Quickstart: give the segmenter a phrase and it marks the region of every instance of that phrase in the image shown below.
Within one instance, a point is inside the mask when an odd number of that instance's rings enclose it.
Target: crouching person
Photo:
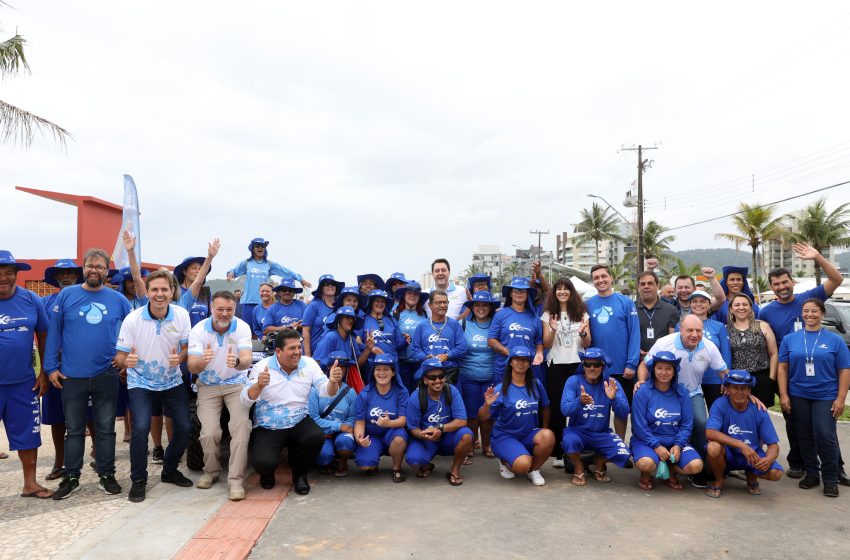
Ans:
[[[302,342],[297,330],[285,329],[276,336],[274,355],[262,360],[255,365],[241,394],[242,403],[247,408],[255,405],[253,427],[249,443],[249,458],[254,469],[260,476],[260,485],[266,489],[273,488],[281,450],[287,446],[295,492],[300,495],[307,495],[311,489],[306,476],[310,468],[315,462],[324,442],[322,430],[307,413],[310,391],[315,388],[320,397],[334,397],[339,389],[339,382],[328,378],[313,358],[302,357]]]
[[[782,477],[783,469],[777,461],[779,450],[777,434],[767,411],[761,409],[750,400],[751,389],[756,383],[755,378],[746,370],[730,370],[723,379],[724,394],[713,403],[706,427],[707,448],[706,455],[715,481],[706,488],[705,495],[717,499],[722,495],[725,473],[731,470],[745,470],[747,489],[752,496],[761,494],[759,478],[776,482]],[[766,452],[762,447],[762,442],[768,446]]]
[[[332,473],[337,477],[348,476],[348,459],[351,458],[357,446],[353,436],[355,417],[355,404],[357,396],[351,387],[342,382],[344,369],[354,363],[345,352],[331,352],[327,360],[331,363],[327,368],[330,379],[338,383],[340,387],[336,395],[332,397],[322,397],[317,389],[312,389],[308,406],[309,415],[322,430],[325,438],[316,463],[326,474]]]
[[[457,388],[446,382],[446,366],[439,359],[431,358],[422,363],[423,375],[416,390],[409,397],[407,409],[407,427],[413,439],[407,448],[407,462],[417,470],[417,478],[428,478],[435,467],[430,461],[436,454],[453,457],[451,469],[446,476],[452,486],[460,486],[463,482],[460,473],[460,467],[467,455],[472,451],[473,435],[467,424],[466,410],[460,393]]]

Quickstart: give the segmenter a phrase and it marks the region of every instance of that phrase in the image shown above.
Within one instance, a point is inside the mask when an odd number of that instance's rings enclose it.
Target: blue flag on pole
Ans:
[[[123,242],[123,233],[126,229],[136,238],[135,253],[141,267],[140,214],[136,187],[133,178],[129,175],[124,174],[124,186],[123,209],[122,225],[119,231],[115,249],[113,253],[112,258],[117,268],[130,267],[129,258]]]

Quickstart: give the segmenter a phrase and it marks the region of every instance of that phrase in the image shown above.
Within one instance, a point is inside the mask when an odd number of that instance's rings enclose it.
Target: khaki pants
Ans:
[[[242,486],[247,462],[248,445],[251,431],[251,423],[249,419],[248,412],[240,402],[240,394],[243,388],[242,384],[208,386],[198,383],[197,412],[201,425],[200,442],[204,456],[204,472],[213,476],[218,476],[220,471],[220,445],[222,434],[220,419],[223,407],[227,408],[230,414],[228,428],[231,436],[228,472],[228,484]]]

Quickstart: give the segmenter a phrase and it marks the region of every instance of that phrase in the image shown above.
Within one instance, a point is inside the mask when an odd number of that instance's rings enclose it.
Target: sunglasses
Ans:
[[[583,367],[588,368],[602,368],[604,364],[600,361],[593,361],[587,360],[589,361],[583,361],[582,363]]]
[[[441,374],[431,375],[425,375],[426,379],[431,380],[429,381],[443,380],[447,377],[445,373],[439,373]]]
[[[279,294],[280,293],[291,293],[293,294],[297,292],[293,289],[283,288],[285,289],[281,289],[277,290]]]

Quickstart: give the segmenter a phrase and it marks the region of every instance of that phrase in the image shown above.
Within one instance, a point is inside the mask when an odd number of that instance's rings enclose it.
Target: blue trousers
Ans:
[[[836,421],[831,412],[832,401],[824,400],[815,400],[791,396],[791,417],[797,429],[799,444],[805,470],[807,475],[822,477],[824,482],[837,482],[839,469],[840,457],[836,425]]]

